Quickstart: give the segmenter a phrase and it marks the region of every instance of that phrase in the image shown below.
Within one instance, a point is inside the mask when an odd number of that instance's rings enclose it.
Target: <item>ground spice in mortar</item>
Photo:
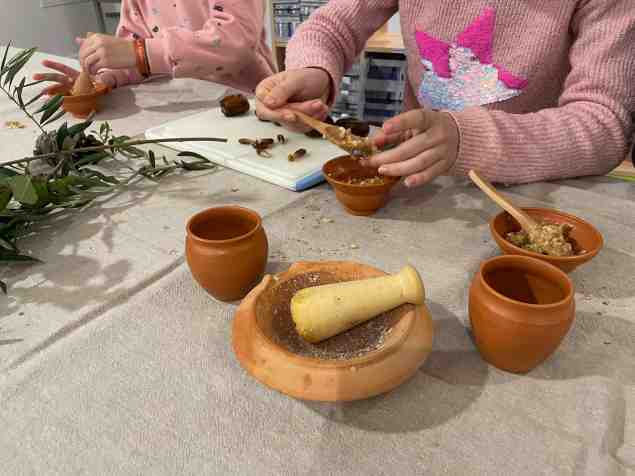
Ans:
[[[270,310],[273,314],[272,331],[272,336],[276,343],[291,352],[301,356],[326,360],[345,360],[359,357],[381,348],[385,340],[399,316],[399,310],[393,310],[363,323],[348,331],[316,344],[312,344],[304,340],[297,332],[291,316],[290,305],[291,298],[297,291],[309,287],[337,282],[338,280],[328,273],[308,273],[296,277],[279,285],[276,290],[278,297]]]

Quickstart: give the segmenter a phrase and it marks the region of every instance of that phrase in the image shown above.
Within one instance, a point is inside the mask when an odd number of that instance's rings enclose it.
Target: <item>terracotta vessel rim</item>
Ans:
[[[358,357],[347,359],[320,359],[299,355],[288,350],[273,341],[265,334],[257,323],[254,327],[255,331],[271,349],[285,356],[286,358],[306,367],[325,368],[361,367],[382,359],[398,350],[411,331],[414,324],[414,319],[420,318],[420,313],[427,311],[425,305],[413,306],[413,309],[404,308],[404,313],[393,326],[393,330],[403,319],[408,319],[407,326],[398,337],[391,345],[381,347],[368,353]],[[262,294],[273,284],[274,278],[269,276],[265,279],[270,278],[266,283],[264,288],[255,301],[255,305]],[[285,272],[275,276],[281,276]]]
[[[517,246],[509,241],[497,231],[494,225],[495,221],[501,216],[508,213],[504,211],[494,216],[490,221],[490,230],[493,235],[506,242],[510,248],[523,253],[523,254],[543,260],[548,259],[555,262],[562,263],[573,263],[591,258],[598,254],[604,245],[604,241],[600,232],[592,225],[588,222],[574,215],[554,209],[535,207],[521,207],[522,210],[528,212],[536,212],[537,215],[544,215],[544,212],[550,213],[571,219],[584,225],[597,238],[598,244],[593,250],[587,250],[583,254],[571,256],[559,256],[545,255],[533,252]]]
[[[328,165],[333,163],[337,161],[342,161],[347,159],[352,160],[357,160],[348,155],[344,155],[331,159],[323,165],[322,170],[324,176],[326,180],[330,183],[347,187],[355,188],[359,189],[370,190],[386,187],[387,185],[391,185],[399,181],[401,177],[386,176],[382,176],[384,183],[380,184],[365,185],[353,184],[341,181],[331,177],[327,174],[326,169]]]
[[[237,242],[248,238],[257,232],[262,226],[262,218],[258,213],[248,208],[236,205],[228,205],[224,206],[212,207],[201,211],[192,216],[188,221],[186,227],[188,236],[195,241],[202,243],[213,244],[227,244]],[[195,234],[191,228],[195,220],[199,219],[205,215],[213,211],[223,211],[227,211],[231,210],[238,211],[254,219],[255,223],[252,229],[246,233],[233,238],[218,240],[214,240],[202,238]]]
[[[516,306],[533,310],[540,310],[555,309],[569,302],[573,299],[573,284],[570,278],[561,270],[555,266],[542,260],[527,256],[515,255],[504,255],[488,259],[480,265],[478,276],[479,281],[489,292],[493,293],[496,297]],[[498,292],[487,283],[484,276],[487,271],[486,267],[500,262],[502,263],[506,262],[511,265],[522,263],[528,265],[532,264],[555,273],[561,279],[557,284],[565,284],[565,296],[557,302],[546,304],[533,304],[515,300],[508,297]],[[554,280],[542,273],[541,277],[547,279],[553,284]],[[531,272],[531,270],[526,269],[526,271]]]
[[[95,89],[92,93],[79,95],[69,95],[70,88],[62,86],[54,87],[49,94],[49,96],[62,95],[65,102],[77,102],[103,95],[111,91],[111,87],[106,85],[102,83],[96,82],[94,85]]]

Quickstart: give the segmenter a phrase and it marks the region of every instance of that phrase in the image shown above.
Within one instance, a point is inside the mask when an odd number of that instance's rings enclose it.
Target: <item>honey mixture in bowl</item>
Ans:
[[[577,251],[569,235],[572,229],[571,225],[565,224],[559,224],[547,221],[544,221],[528,233],[523,230],[515,232],[508,232],[505,238],[514,245],[529,251],[545,255],[556,256],[573,256],[577,254],[581,254],[585,251]]]

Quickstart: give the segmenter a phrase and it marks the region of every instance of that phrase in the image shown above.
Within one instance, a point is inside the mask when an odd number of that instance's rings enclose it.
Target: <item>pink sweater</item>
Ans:
[[[266,43],[266,35],[264,27],[264,0],[123,0],[117,36],[129,38],[145,38],[150,68],[153,75],[167,74],[176,77],[190,77],[218,82],[248,92],[253,92],[260,81],[275,71],[271,52]],[[139,82],[143,79],[136,70],[110,70],[105,74],[115,74],[117,86]]]
[[[624,160],[633,131],[632,113],[635,109],[635,0],[332,0],[300,27],[288,46],[286,64],[289,69],[317,66],[328,71],[336,84],[362,50],[369,37],[394,14],[399,11],[408,65],[406,108],[423,107],[449,111],[458,125],[460,136],[458,159],[451,173],[463,176],[473,167],[494,181],[510,184],[581,176],[605,174]]]

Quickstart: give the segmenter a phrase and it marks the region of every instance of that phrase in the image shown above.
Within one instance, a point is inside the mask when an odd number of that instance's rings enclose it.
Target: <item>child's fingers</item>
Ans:
[[[268,93],[262,100],[268,107],[273,109],[281,107],[287,104],[287,102],[301,91],[303,86],[301,82],[288,75],[281,75],[275,83],[271,85]]]
[[[423,109],[416,109],[393,117],[384,123],[382,129],[387,134],[393,134],[399,132],[404,132],[410,129],[413,129],[421,131],[425,131],[430,127],[432,122],[430,114]]]
[[[378,167],[386,164],[390,164],[410,159],[427,150],[435,146],[429,140],[426,133],[422,133],[402,143],[394,148],[369,157],[367,162],[369,166]]]
[[[440,175],[446,172],[448,169],[447,162],[440,160],[435,163],[425,170],[409,176],[404,181],[405,185],[410,188],[420,186],[430,182]]]
[[[33,75],[33,81],[48,81],[57,82],[63,84],[65,84],[69,82],[68,76],[62,74],[54,73],[39,73]]]
[[[320,101],[309,101],[297,103],[292,103],[288,104],[283,108],[273,110],[268,107],[258,100],[256,107],[256,112],[259,118],[270,121],[281,123],[287,128],[299,132],[305,132],[311,129],[301,123],[292,111],[296,110],[319,119],[324,119],[328,112],[328,108]]]
[[[53,61],[49,60],[42,61],[42,65],[48,68],[55,70],[72,78],[76,77],[78,75],[78,71],[73,68],[58,62]]]
[[[426,170],[444,158],[438,149],[429,149],[407,160],[380,166],[378,170],[380,174],[390,176],[403,176],[405,177],[417,174]]]

